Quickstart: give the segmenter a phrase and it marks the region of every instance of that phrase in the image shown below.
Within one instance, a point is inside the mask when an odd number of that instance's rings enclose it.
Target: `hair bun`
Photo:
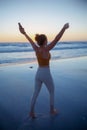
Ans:
[[[38,43],[39,40],[39,34],[36,34],[35,39]]]

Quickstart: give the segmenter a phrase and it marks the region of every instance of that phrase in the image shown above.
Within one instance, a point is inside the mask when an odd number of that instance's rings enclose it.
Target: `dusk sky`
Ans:
[[[24,36],[21,35],[18,29],[18,27],[17,23],[20,22],[24,27],[27,33],[34,39],[35,34],[38,33],[43,33],[47,35],[49,41],[53,39],[55,36],[61,29],[65,23],[69,22],[70,26],[70,27],[65,33],[61,40],[62,41],[87,41],[87,0],[0,0],[0,42],[25,42],[27,41]]]

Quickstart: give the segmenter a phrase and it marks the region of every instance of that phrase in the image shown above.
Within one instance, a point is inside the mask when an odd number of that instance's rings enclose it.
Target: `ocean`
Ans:
[[[35,53],[33,49],[29,43],[22,42],[18,43],[17,42],[15,43],[10,43],[6,42],[4,43],[0,43],[0,63],[1,65],[4,64],[18,63],[29,62],[36,61],[36,58]],[[77,42],[58,42],[56,46],[50,51],[51,55],[51,59],[53,60],[57,59],[70,58],[74,57],[74,58],[76,57],[87,56],[87,42],[81,41]]]

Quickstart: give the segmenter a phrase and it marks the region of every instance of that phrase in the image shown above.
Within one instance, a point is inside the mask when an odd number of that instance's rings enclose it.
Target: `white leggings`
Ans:
[[[50,96],[50,106],[54,106],[54,85],[52,77],[50,72],[50,68],[48,67],[39,67],[36,74],[35,81],[35,88],[31,103],[31,109],[34,110],[34,105],[35,107],[36,100],[41,89],[42,84],[43,82],[46,86],[49,92]]]

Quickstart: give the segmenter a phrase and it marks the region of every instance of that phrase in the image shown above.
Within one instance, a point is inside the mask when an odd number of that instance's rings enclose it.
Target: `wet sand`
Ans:
[[[30,102],[32,95],[34,87],[34,80],[37,68],[37,63],[16,64],[16,65],[1,66],[0,69],[0,130],[81,130],[86,130],[87,128],[87,57],[82,57],[78,58],[64,59],[51,61],[51,72],[54,80],[55,86],[55,106],[57,110],[58,108],[59,114],[56,116],[50,116],[49,111],[49,94],[44,84],[42,87],[42,89],[38,98],[36,105],[36,113],[38,116],[38,118],[34,119],[33,120],[28,117]]]

